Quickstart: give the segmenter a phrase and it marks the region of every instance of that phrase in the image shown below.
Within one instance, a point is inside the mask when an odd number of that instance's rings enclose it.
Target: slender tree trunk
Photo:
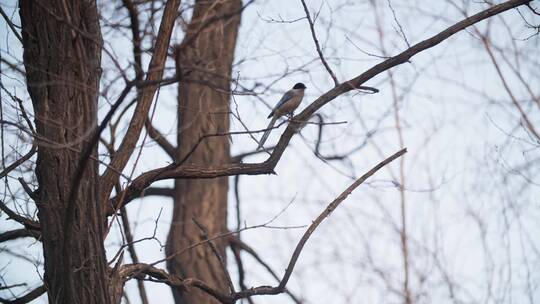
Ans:
[[[64,234],[66,211],[68,200],[81,152],[97,125],[97,103],[100,77],[101,41],[98,13],[95,0],[53,0],[47,1],[21,0],[20,5],[25,63],[29,93],[33,103],[38,145],[36,172],[39,187],[36,194],[44,254],[45,282],[50,303],[112,303],[107,266],[103,242],[103,214],[97,201],[98,179],[98,164],[94,161],[88,161],[75,202],[74,221],[71,231],[71,242],[64,252]],[[97,157],[97,147],[92,156]]]
[[[229,136],[223,136],[206,138],[193,152],[192,149],[203,135],[229,132],[230,79],[238,30],[240,23],[241,0],[227,0],[223,1],[197,1],[192,19],[189,25],[183,43],[177,47],[176,58],[177,73],[181,76],[178,99],[179,113],[177,159],[183,159],[189,155],[187,162],[207,165],[228,163],[230,161]],[[173,220],[167,243],[167,255],[174,254],[205,238],[201,228],[210,236],[226,231],[228,179],[224,177],[213,179],[183,179],[175,181],[175,190]],[[221,265],[216,254],[208,244],[204,244],[175,257],[168,262],[169,272],[186,277],[196,277],[224,291],[228,288],[225,270]],[[212,298],[198,290],[193,289],[186,293],[177,290],[173,292],[176,303],[217,303]],[[226,245],[223,240],[213,242],[224,263]],[[202,227],[195,225],[196,220]]]

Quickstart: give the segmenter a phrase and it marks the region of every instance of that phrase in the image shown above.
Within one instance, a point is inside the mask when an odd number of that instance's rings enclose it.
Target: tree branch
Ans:
[[[238,299],[247,298],[256,295],[264,295],[279,294],[285,291],[286,286],[305,244],[318,227],[354,190],[379,170],[407,152],[407,149],[402,149],[378,164],[354,182],[325,208],[325,209],[312,223],[308,228],[299,241],[294,251],[284,274],[277,287],[265,286],[260,286],[237,292],[233,292],[226,294],[216,289],[197,279],[190,278],[184,279],[178,276],[170,274],[163,270],[147,264],[132,264],[123,266],[120,271],[120,275],[124,280],[128,280],[133,277],[141,278],[141,274],[145,274],[171,286],[179,288],[184,288],[191,286],[198,288],[212,296],[222,303],[235,303]]]
[[[486,36],[482,35],[482,42],[486,51],[488,54],[491,61],[504,88],[516,109],[519,111],[521,118],[525,124],[526,127],[535,138],[540,143],[540,134],[536,129],[534,125],[529,118],[526,112],[520,104],[510,88],[510,87],[491,49],[490,42]]]
[[[158,130],[153,126],[151,121],[148,118],[145,123],[145,126],[147,130],[149,135],[166,153],[170,158],[174,160],[176,157],[176,149]]]
[[[2,178],[6,176],[10,172],[29,159],[34,155],[37,150],[37,145],[32,145],[30,151],[17,160],[15,161],[4,169],[0,174],[0,178]]]
[[[233,283],[231,277],[229,273],[224,259],[216,246],[213,241],[209,240],[209,236],[207,230],[207,228],[202,225],[196,218],[192,218],[192,220],[195,224],[201,231],[201,236],[203,241],[207,241],[207,243],[212,251],[216,257],[227,280],[230,292],[233,293],[235,292],[234,284]]]
[[[28,229],[35,230],[41,230],[39,223],[18,214],[6,206],[4,202],[0,200],[0,210],[7,214],[8,218],[16,221],[24,226]]]
[[[162,196],[173,197],[174,195],[174,190],[175,189],[171,188],[150,187],[143,191],[143,195],[144,197],[149,196]]]
[[[130,26],[132,34],[133,44],[133,55],[134,57],[136,80],[141,81],[143,77],[142,62],[142,56],[140,30],[140,25],[138,17],[139,13],[138,12],[137,5],[131,0],[122,0],[124,6],[128,11],[129,16],[130,20]]]
[[[18,239],[18,238],[31,237],[39,240],[40,236],[41,238],[41,233],[35,230],[31,230],[23,228],[19,228],[21,229],[17,229],[5,232],[0,234],[0,243],[3,242]]]
[[[0,302],[2,303],[11,304],[18,304],[29,303],[43,294],[48,290],[45,286],[46,285],[41,285],[41,286],[31,291],[25,295],[21,297],[11,300],[0,298]]]
[[[231,236],[229,239],[230,244],[235,255],[236,259],[241,261],[239,258],[240,249],[246,252],[252,256],[256,261],[264,267],[277,282],[280,282],[280,277],[276,273],[258,254],[255,250],[244,242],[240,240],[237,236]],[[303,302],[295,296],[292,292],[285,288],[284,291],[294,302],[299,304]]]
[[[144,123],[147,119],[147,114],[149,111],[153,98],[159,85],[155,84],[146,87],[141,90],[137,104],[132,118],[125,136],[110,164],[110,166],[118,171],[122,171],[129,159],[139,138]],[[166,2],[165,9],[163,15],[154,49],[155,50],[150,62],[147,74],[146,81],[160,81],[163,75],[164,67],[167,56],[167,52],[172,32],[178,12],[178,8],[180,4],[181,0],[172,0]],[[104,173],[102,177],[102,188],[100,194],[100,202],[106,202],[115,182],[118,177],[118,173],[108,168]]]
[[[27,193],[30,198],[36,202],[38,201],[37,191],[31,189],[30,187],[22,177],[19,177],[18,180],[21,185],[23,188],[23,190]]]
[[[22,38],[15,26],[11,21],[7,15],[1,7],[0,8],[0,13],[9,27],[12,31],[13,33],[19,41],[20,42],[22,43]]]
[[[325,59],[323,54],[318,40],[315,31],[314,27],[314,23],[311,18],[309,11],[306,5],[305,0],[301,0],[301,2],[305,12],[310,28],[313,40],[315,44],[317,52],[325,68],[332,78],[336,87],[340,84],[336,76]]]
[[[126,208],[121,208],[122,227],[123,227],[126,239],[128,250],[130,254],[131,258],[134,263],[139,263],[139,259],[135,249],[133,236],[131,230]],[[137,281],[138,285],[139,293],[141,300],[142,304],[147,304],[149,303],[144,284],[145,283],[141,281]]]
[[[125,202],[128,202],[145,188],[149,186],[155,181],[173,178],[211,178],[244,174],[248,175],[271,174],[275,173],[274,169],[293,136],[315,112],[334,99],[343,94],[355,89],[362,89],[364,83],[378,75],[394,67],[407,62],[415,55],[427,49],[434,47],[458,32],[472,25],[495,15],[528,3],[533,0],[512,0],[491,7],[483,11],[456,23],[443,31],[427,39],[416,44],[397,55],[389,58],[356,77],[345,82],[323,94],[290,121],[274,150],[265,162],[252,164],[235,163],[211,166],[201,166],[178,163],[174,163],[164,167],[148,171],[133,180],[132,184],[126,188]],[[112,211],[108,210],[109,216]]]

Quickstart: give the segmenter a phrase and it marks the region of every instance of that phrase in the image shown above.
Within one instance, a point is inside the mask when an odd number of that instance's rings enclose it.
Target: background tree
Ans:
[[[229,95],[231,75],[242,4],[240,0],[213,3],[202,1],[196,2],[192,17],[182,43],[175,49],[176,74],[181,83],[178,87],[178,113],[177,146],[174,157],[177,161],[185,159],[185,162],[200,165],[217,165],[230,163],[229,136],[216,136],[205,140],[196,145],[202,137],[208,134],[229,133]],[[213,179],[175,179],[173,198],[174,202],[172,224],[168,237],[166,254],[170,256],[194,243],[200,242],[201,234],[209,236],[227,232],[227,204],[228,182],[227,176]],[[184,255],[179,255],[168,261],[169,272],[186,277],[196,277],[222,290],[228,289],[225,262],[226,240],[215,240],[213,248],[206,246],[198,246]],[[176,303],[211,303],[212,298],[203,292],[193,290],[185,299],[180,295],[174,292]]]
[[[2,209],[7,229],[0,236],[7,269],[2,271],[2,302],[28,302],[46,292],[50,302],[99,303],[132,302],[137,289],[141,303],[160,302],[163,294],[152,281],[170,286],[176,303],[258,301],[254,296],[285,294],[283,300],[349,302],[533,302],[537,298],[534,267],[538,257],[534,223],[538,218],[533,197],[538,193],[537,168],[539,103],[537,82],[537,32],[535,2],[513,0],[496,4],[448,1],[420,5],[406,1],[299,2],[282,6],[275,1],[124,1],[114,2],[21,1],[19,13],[10,3],[2,7],[7,45],[2,51]],[[273,130],[278,143],[262,153],[253,152],[266,121],[262,120],[278,95],[296,81],[307,82],[309,89],[305,104],[283,130]],[[31,279],[12,270],[26,262],[36,268],[38,283],[20,284]],[[300,256],[310,235],[339,206],[338,211]],[[362,183],[368,185],[347,204],[340,204]],[[227,206],[228,177],[233,175],[231,196],[236,204]],[[378,179],[365,180],[399,157]],[[464,261],[456,247],[467,249]],[[279,176],[246,177],[278,172]],[[174,204],[159,208],[165,198]],[[412,153],[403,159],[406,145]],[[434,47],[445,40],[446,47]]]

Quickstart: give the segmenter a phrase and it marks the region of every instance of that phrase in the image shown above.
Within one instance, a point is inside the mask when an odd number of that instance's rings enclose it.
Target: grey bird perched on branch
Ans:
[[[260,150],[263,146],[269,135],[274,125],[278,118],[284,115],[289,115],[291,118],[294,111],[300,104],[304,96],[304,91],[307,87],[302,83],[296,83],[293,88],[285,93],[280,100],[276,105],[267,118],[272,118],[258,145],[257,150]]]

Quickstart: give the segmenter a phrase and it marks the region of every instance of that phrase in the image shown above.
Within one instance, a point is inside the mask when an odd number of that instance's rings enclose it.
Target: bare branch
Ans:
[[[3,242],[18,239],[18,238],[31,237],[37,239],[41,238],[41,233],[35,230],[31,230],[23,228],[19,229],[17,229],[0,233],[0,242]]]
[[[407,152],[406,147],[382,161],[354,182],[332,202],[327,207],[312,223],[303,236],[297,245],[284,275],[280,283],[277,288],[282,290],[286,285],[291,275],[300,254],[305,244],[311,235],[315,230],[350,194],[359,186],[379,170],[396,159],[400,157]]]
[[[21,185],[30,198],[36,202],[38,201],[38,197],[36,191],[31,189],[30,187],[22,177],[19,177],[18,180]]]
[[[505,90],[509,96],[513,104],[518,110],[522,119],[523,119],[527,128],[532,134],[536,139],[537,142],[540,142],[540,133],[538,132],[525,111],[516,98],[512,92],[506,79],[503,74],[499,65],[491,49],[489,40],[484,36],[482,34],[482,42],[486,51],[487,52],[501,82]]]
[[[241,253],[240,249],[236,247],[231,245],[231,249],[233,253],[238,271],[238,281],[240,289],[243,290],[247,289],[246,285],[245,284],[245,272],[243,262],[241,257]],[[251,297],[247,298],[248,303],[253,304],[253,301]]]
[[[235,253],[235,258],[239,259],[239,249],[243,250],[253,257],[256,261],[264,267],[277,282],[280,282],[280,278],[275,271],[271,268],[269,264],[265,262],[255,250],[237,237],[231,236],[229,240],[234,253]],[[302,301],[295,296],[292,292],[285,288],[284,292],[296,303],[300,304]]]
[[[128,248],[131,258],[134,263],[139,263],[139,259],[135,249],[133,235],[132,235],[128,216],[126,208],[122,207],[121,210],[122,225],[124,230],[125,235]],[[142,304],[147,304],[149,303],[145,287],[143,282],[139,280],[137,283]]]
[[[20,42],[22,43],[22,38],[16,28],[12,21],[9,18],[2,8],[1,6],[0,9],[0,13],[12,31],[13,33],[19,41]]]
[[[122,0],[124,6],[128,11],[130,22],[133,41],[133,53],[135,65],[135,69],[136,79],[140,81],[143,79],[142,60],[141,56],[142,52],[141,48],[140,25],[138,18],[138,13],[137,4],[130,0]]]
[[[246,157],[258,154],[267,152],[267,151],[271,151],[275,148],[273,147],[268,147],[270,148],[265,148],[266,151],[263,150],[259,150],[246,152],[233,156],[231,156],[231,160],[233,163],[240,162]]]
[[[483,11],[456,23],[430,38],[416,44],[401,53],[378,64],[356,77],[345,82],[323,94],[291,120],[269,158],[264,163],[249,164],[235,163],[210,166],[202,166],[174,163],[164,167],[148,171],[135,178],[132,183],[126,190],[125,201],[128,201],[154,182],[160,180],[174,178],[210,178],[243,174],[249,175],[274,174],[274,169],[280,159],[293,136],[314,113],[339,96],[352,90],[361,88],[364,83],[378,75],[394,67],[407,62],[415,55],[439,44],[453,35],[474,24],[493,16],[525,4],[532,0],[512,0],[491,7]]]
[[[41,285],[41,286],[31,291],[25,295],[16,299],[10,300],[0,298],[0,302],[2,303],[11,304],[19,304],[28,303],[39,297],[44,294],[47,290],[48,289],[44,286],[46,285]]]
[[[29,159],[34,155],[37,150],[37,146],[33,144],[30,150],[30,151],[17,160],[15,161],[4,169],[0,174],[0,178],[2,178],[6,176],[10,172]]]
[[[313,40],[315,44],[317,52],[325,68],[332,78],[336,87],[340,84],[336,76],[325,59],[315,32],[314,25],[313,21],[312,20],[308,9],[306,5],[305,0],[301,0],[310,28]]]
[[[122,266],[120,270],[120,276],[126,281],[134,277],[142,279],[147,275],[156,280],[155,281],[164,283],[172,287],[183,289],[187,289],[187,287],[192,286],[201,289],[218,300],[223,303],[232,303],[235,301],[231,297],[207,285],[207,284],[200,280],[192,278],[184,279],[178,276],[169,274],[165,270],[157,268],[148,264],[138,263],[140,264],[130,264]]]
[[[323,212],[316,218],[308,228],[299,241],[292,255],[285,272],[278,286],[274,287],[268,286],[260,286],[228,294],[223,293],[216,289],[197,279],[189,278],[183,279],[178,276],[172,275],[149,264],[132,264],[123,266],[120,271],[121,277],[127,280],[134,276],[140,278],[140,274],[145,274],[171,286],[179,288],[184,288],[191,286],[198,288],[212,296],[222,303],[234,303],[237,299],[247,298],[256,295],[266,295],[283,293],[305,244],[316,229],[325,219],[329,217],[336,208],[359,186],[379,170],[408,151],[403,149],[385,159],[359,178],[327,206]]]
[[[201,231],[202,240],[204,241],[208,241],[207,243],[218,260],[223,272],[224,272],[229,288],[230,293],[234,293],[235,291],[234,285],[231,278],[224,260],[216,246],[213,241],[209,240],[208,231],[207,233],[207,228],[202,225],[197,219],[193,218],[192,219],[195,224]]]
[[[151,121],[148,118],[145,123],[145,126],[147,130],[149,135],[166,153],[170,157],[174,160],[176,157],[176,149],[158,130],[153,126]]]
[[[20,215],[15,212],[6,206],[4,202],[0,200],[0,210],[1,210],[6,213],[9,219],[12,219],[16,221],[24,226],[28,229],[35,230],[41,230],[39,223]]]
[[[130,122],[129,127],[123,140],[119,147],[115,156],[109,165],[119,171],[125,167],[137,142],[151,105],[153,97],[159,85],[155,84],[146,87],[142,89],[134,112],[135,113]],[[154,52],[149,65],[146,81],[160,81],[162,77],[171,35],[173,30],[179,6],[181,1],[179,0],[171,0],[166,3],[156,43],[154,48]],[[111,191],[115,181],[118,177],[118,173],[108,168],[102,176],[102,189],[100,195],[100,202],[106,201]]]
[[[145,189],[143,193],[142,192],[143,196],[162,196],[173,197],[174,195],[174,189],[172,188],[148,187],[150,188]]]

